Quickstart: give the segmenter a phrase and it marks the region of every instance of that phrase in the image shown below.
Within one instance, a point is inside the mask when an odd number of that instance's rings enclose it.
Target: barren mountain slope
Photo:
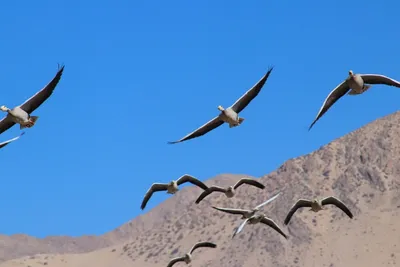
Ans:
[[[142,216],[104,236],[105,240],[121,240],[131,237],[131,239],[123,244],[83,254],[49,255],[37,255],[33,258],[27,257],[4,262],[0,267],[70,266],[78,267],[95,266],[99,267],[126,266],[147,267],[166,266],[170,258],[183,254],[197,241],[212,241],[217,243],[218,249],[200,249],[194,253],[193,266],[226,266],[233,267],[246,266],[250,267],[275,266],[354,266],[399,266],[400,246],[400,155],[400,111],[374,122],[335,141],[308,155],[289,160],[277,170],[260,179],[268,187],[264,190],[244,186],[240,188],[236,197],[228,200],[221,194],[212,194],[198,205],[193,204],[201,190],[194,187],[188,187]],[[272,196],[279,191],[283,191],[278,199],[264,207],[264,212],[277,222],[290,237],[286,240],[266,225],[248,225],[235,239],[231,239],[233,229],[241,223],[240,217],[219,212],[211,208],[211,204],[226,207],[252,207]],[[296,213],[287,227],[282,224],[288,211],[298,198],[309,198],[335,195],[346,203],[356,218],[350,219],[337,208],[330,206],[324,211],[313,213],[305,209]],[[230,184],[240,177],[225,176],[205,183],[210,184],[216,182],[226,185]],[[174,266],[185,266],[184,262]]]

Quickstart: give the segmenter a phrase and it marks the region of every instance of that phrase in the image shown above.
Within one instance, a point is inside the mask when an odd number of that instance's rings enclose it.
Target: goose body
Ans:
[[[175,194],[178,190],[179,192],[179,188],[177,182],[178,181],[173,180],[169,183],[168,182],[167,189],[167,193],[170,194]]]
[[[226,109],[224,109],[221,105],[217,107],[221,112],[219,116],[219,119],[228,124],[230,128],[239,126],[244,120],[243,118],[240,118],[238,113],[237,113],[230,107]]]

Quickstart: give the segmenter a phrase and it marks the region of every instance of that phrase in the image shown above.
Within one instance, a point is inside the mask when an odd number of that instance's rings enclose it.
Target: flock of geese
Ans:
[[[220,104],[218,107],[219,115],[177,141],[167,142],[170,144],[174,144],[178,143],[202,136],[225,123],[229,124],[229,128],[236,127],[242,124],[245,119],[238,115],[260,92],[274,68],[270,67],[265,75],[250,89],[228,108],[223,108]],[[400,88],[400,82],[383,75],[375,74],[355,74],[350,70],[347,78],[329,93],[318,113],[316,117],[309,127],[309,131],[313,126],[327,111],[337,100],[346,94],[351,95],[358,95],[363,93],[369,89],[373,84],[383,84]],[[186,183],[190,183],[204,190],[198,197],[195,203],[198,204],[209,195],[214,192],[224,193],[227,198],[232,198],[239,187],[246,184],[263,190],[265,186],[256,180],[247,178],[242,178],[234,184],[225,188],[217,186],[207,186],[201,181],[190,175],[186,174],[177,179],[167,183],[154,183],[146,193],[141,205],[142,211],[154,192],[165,191],[169,194],[175,194],[179,189],[179,185]],[[241,215],[242,222],[234,231],[232,238],[242,231],[245,225],[262,223],[272,228],[286,239],[289,238],[275,222],[264,214],[259,212],[262,207],[277,198],[281,192],[253,208],[248,210],[244,209],[226,208],[211,206],[216,210],[227,213],[237,215]],[[347,206],[340,200],[332,195],[324,198],[311,200],[305,199],[300,199],[292,206],[283,223],[287,225],[296,211],[300,208],[310,208],[310,211],[317,212],[325,209],[325,205],[334,205],[343,211],[349,218],[353,218],[353,215]],[[196,249],[202,247],[215,248],[218,246],[211,242],[197,242],[185,255],[171,259],[167,267],[171,267],[178,262],[184,262],[188,265],[192,260],[192,254]]]
[[[254,179],[246,178],[242,178],[237,181],[235,185],[224,188],[216,186],[207,187],[205,184],[191,175],[185,174],[175,181],[166,184],[160,183],[154,183],[147,192],[142,202],[141,209],[143,210],[154,192],[161,191],[165,191],[170,194],[174,194],[180,190],[178,186],[184,183],[191,183],[204,190],[194,203],[199,204],[205,197],[214,192],[223,192],[227,198],[231,198],[235,196],[235,191],[239,186],[247,184],[262,189],[266,188],[263,184]],[[286,239],[289,238],[275,222],[264,214],[259,212],[262,207],[276,199],[282,193],[278,191],[278,193],[264,202],[251,209],[246,209],[226,208],[211,206],[216,210],[227,213],[237,215],[241,215],[242,222],[234,231],[232,238],[242,231],[246,224],[255,224],[262,223],[272,228]],[[306,200],[308,199],[299,199],[292,207],[288,213],[283,223],[287,225],[294,214],[298,209],[308,207],[312,211],[317,212],[323,210],[325,205],[334,205],[340,209],[352,219],[353,215],[346,205],[337,198],[333,196],[329,196],[322,199]],[[171,259],[167,267],[171,267],[176,263],[181,261],[189,264],[192,260],[192,252],[196,249],[202,247],[216,248],[218,246],[211,242],[198,242],[183,256]]]
[[[167,143],[174,144],[178,143],[202,136],[225,123],[231,128],[236,127],[242,124],[244,120],[239,114],[259,93],[265,84],[274,67],[270,67],[265,75],[250,89],[228,108],[223,108],[220,104],[218,107],[219,115],[215,117],[191,133],[176,141]],[[37,123],[38,116],[32,116],[31,113],[50,97],[60,80],[64,70],[64,66],[60,66],[53,79],[42,89],[22,104],[11,109],[3,105],[0,109],[8,114],[0,121],[0,134],[11,128],[15,124],[19,124],[21,129],[33,127]],[[350,70],[346,79],[331,91],[323,103],[316,117],[309,127],[309,131],[313,126],[328,110],[337,100],[346,94],[351,95],[356,95],[361,94],[368,90],[373,84],[383,84],[400,88],[400,82],[383,75],[375,74],[355,74]],[[198,204],[206,197],[214,192],[218,192],[223,193],[228,199],[234,197],[237,189],[241,186],[246,184],[263,190],[265,186],[256,180],[247,178],[242,178],[234,184],[225,188],[217,186],[207,186],[201,181],[190,175],[186,174],[177,179],[167,183],[154,183],[147,192],[141,205],[142,211],[154,192],[165,191],[169,194],[174,194],[179,191],[179,186],[185,183],[191,183],[202,189],[203,191],[194,203]],[[244,209],[226,208],[211,206],[216,210],[223,212],[242,216],[243,221],[234,231],[232,238],[242,231],[246,224],[253,224],[262,223],[270,227],[276,231],[286,239],[289,238],[275,222],[264,214],[259,212],[262,207],[277,198],[282,193],[279,193],[253,208],[248,210]],[[316,212],[323,210],[325,205],[334,205],[343,211],[348,217],[353,218],[353,215],[343,202],[333,196],[329,196],[324,198],[311,200],[304,199],[300,199],[292,206],[283,223],[287,225],[294,214],[299,208],[309,207],[311,211]],[[211,242],[198,242],[184,256],[175,258],[170,261],[167,267],[171,267],[178,262],[184,262],[188,264],[192,261],[192,253],[197,249],[202,247],[215,248],[218,246]],[[2,148],[10,143],[19,139],[24,133],[23,131],[20,135],[4,142],[0,143],[0,148]]]

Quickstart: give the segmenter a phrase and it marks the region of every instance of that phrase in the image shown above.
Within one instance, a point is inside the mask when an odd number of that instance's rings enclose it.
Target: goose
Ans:
[[[222,208],[213,206],[212,207],[217,210],[228,213],[233,214],[242,215],[242,219],[247,219],[255,215],[260,209],[260,208],[269,203],[275,199],[279,196],[280,192],[274,196],[270,198],[266,201],[258,205],[252,209],[251,210],[243,209],[242,209]]]
[[[232,186],[226,187],[228,188],[223,188],[218,186],[214,186],[208,187],[208,189],[203,191],[200,196],[199,196],[195,202],[197,204],[210,194],[214,192],[220,192],[224,193],[227,198],[232,198],[235,194],[235,190],[240,186],[246,184],[257,187],[257,188],[264,189],[265,187],[264,185],[257,181],[253,179],[246,178],[242,178]]]
[[[217,107],[220,112],[218,116],[214,118],[179,140],[175,141],[169,141],[168,144],[175,144],[201,136],[220,126],[225,123],[229,124],[229,128],[236,127],[242,124],[245,119],[241,117],[239,117],[239,113],[258,95],[268,78],[274,67],[270,67],[265,75],[250,89],[244,94],[231,106],[226,109],[220,105]]]
[[[4,147],[10,143],[17,140],[18,139],[23,135],[26,133],[24,132],[23,132],[18,136],[8,140],[1,143],[0,144],[0,149]]]
[[[268,218],[266,215],[262,214],[255,214],[249,218],[245,219],[242,223],[234,232],[232,238],[234,238],[237,234],[241,232],[243,228],[246,224],[252,224],[263,223],[269,226],[275,230],[280,234],[286,239],[288,238],[287,236],[272,219]]]
[[[400,82],[386,76],[378,74],[354,74],[352,70],[349,70],[348,76],[344,81],[331,91],[325,100],[316,117],[309,127],[309,131],[313,126],[328,110],[335,102],[347,93],[349,95],[358,95],[363,93],[369,89],[373,84],[381,84],[398,87],[400,88]]]
[[[44,102],[48,99],[53,92],[58,83],[61,78],[64,68],[64,66],[61,66],[53,79],[42,89],[22,104],[11,109],[4,105],[0,106],[0,110],[9,114],[0,121],[0,134],[12,127],[16,123],[20,125],[20,129],[26,128],[30,128],[35,125],[36,122],[39,117],[29,115],[40,106]]]
[[[187,264],[191,263],[192,261],[192,253],[197,249],[202,247],[215,248],[217,247],[217,245],[211,242],[198,242],[192,247],[188,253],[187,253],[182,257],[177,257],[172,259],[167,266],[167,267],[171,267],[176,263],[181,261],[186,263]]]
[[[204,183],[192,176],[187,174],[185,174],[175,181],[175,179],[168,183],[153,183],[149,190],[147,192],[145,196],[141,205],[141,209],[143,210],[154,192],[161,191],[167,191],[168,194],[174,194],[179,190],[178,186],[184,183],[189,182],[205,190],[208,188]]]
[[[309,200],[303,199],[299,199],[292,207],[286,217],[284,223],[286,225],[288,224],[290,220],[293,215],[297,210],[297,209],[305,207],[311,207],[310,211],[318,212],[319,211],[325,209],[323,206],[331,204],[336,206],[342,210],[345,213],[352,219],[353,215],[349,209],[347,208],[345,204],[338,199],[332,196],[331,196],[318,200],[320,199]]]

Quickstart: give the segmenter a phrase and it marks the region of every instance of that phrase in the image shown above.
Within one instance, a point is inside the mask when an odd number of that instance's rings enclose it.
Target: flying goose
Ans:
[[[235,230],[233,235],[232,238],[234,238],[237,234],[241,232],[243,228],[246,224],[252,224],[263,223],[269,226],[275,230],[287,239],[287,236],[279,227],[273,220],[267,217],[263,214],[255,214],[249,218],[245,219],[241,225]]]
[[[143,210],[154,192],[161,191],[167,191],[168,194],[174,194],[179,190],[178,186],[184,183],[189,182],[205,190],[208,188],[204,183],[190,175],[186,174],[182,176],[177,180],[174,180],[169,183],[164,184],[162,183],[153,183],[149,190],[147,192],[145,196],[141,205],[141,209]]]
[[[213,243],[209,242],[197,242],[191,249],[191,250],[182,257],[173,258],[169,263],[167,267],[171,267],[176,263],[181,261],[186,263],[187,264],[191,263],[192,259],[192,253],[198,248],[204,247],[215,248],[217,247],[217,245]]]
[[[400,82],[383,75],[375,74],[354,74],[352,70],[350,70],[349,75],[345,80],[329,93],[318,113],[315,119],[310,126],[309,131],[321,116],[322,117],[335,102],[347,93],[350,95],[356,95],[361,94],[368,90],[373,84],[383,84],[391,86],[400,87]]]
[[[4,105],[0,107],[0,110],[9,113],[0,122],[0,134],[12,127],[16,123],[20,125],[20,129],[27,128],[31,128],[36,122],[39,116],[31,116],[30,114],[40,106],[44,101],[50,97],[58,83],[62,75],[64,69],[63,65],[58,71],[54,78],[42,89],[22,104],[11,109],[5,106]]]
[[[168,144],[175,144],[181,142],[201,136],[220,126],[224,123],[228,123],[230,128],[238,126],[244,121],[244,118],[239,117],[239,113],[258,95],[268,78],[270,74],[274,67],[270,67],[265,75],[250,89],[243,95],[231,106],[225,109],[219,104],[218,109],[220,111],[219,115],[189,134],[177,141],[168,142]]]
[[[269,203],[278,197],[280,193],[277,194],[266,201],[258,205],[252,209],[251,210],[241,209],[223,208],[212,206],[214,209],[228,213],[242,215],[242,219],[247,219],[255,215],[260,209],[260,208]]]
[[[2,148],[9,144],[10,143],[18,139],[23,135],[26,133],[24,132],[23,132],[18,136],[8,140],[1,143],[0,144],[0,148]]]
[[[207,188],[209,189],[204,190],[198,198],[195,203],[197,204],[201,201],[207,196],[213,192],[221,192],[225,194],[227,198],[232,198],[235,194],[235,190],[240,186],[246,184],[254,186],[258,188],[263,189],[265,188],[265,186],[259,182],[253,179],[246,178],[242,178],[232,186],[226,187],[228,188],[224,188],[217,186],[212,186]]]
[[[300,199],[296,202],[290,210],[286,218],[285,219],[284,223],[286,226],[289,222],[294,213],[300,208],[306,207],[310,207],[311,209],[309,210],[316,212],[325,209],[323,206],[331,204],[336,206],[339,208],[351,218],[353,218],[353,214],[351,212],[345,205],[345,204],[338,199],[332,196],[330,196],[320,200],[316,199],[312,200]]]

